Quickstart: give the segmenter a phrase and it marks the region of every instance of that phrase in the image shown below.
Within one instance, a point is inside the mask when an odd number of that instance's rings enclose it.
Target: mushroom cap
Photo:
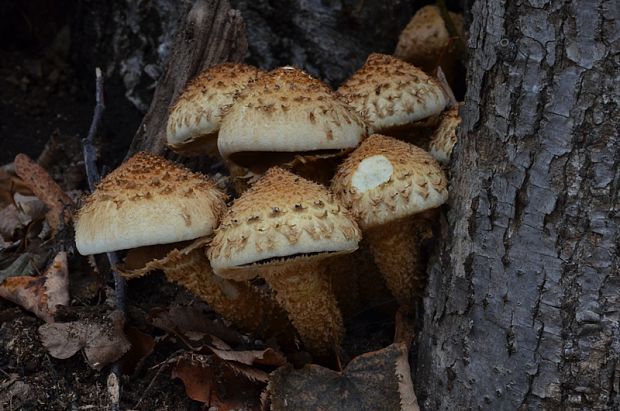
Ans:
[[[215,233],[208,253],[214,272],[223,277],[240,280],[252,278],[256,275],[253,263],[270,264],[282,264],[276,259],[309,254],[347,252],[355,251],[361,236],[361,232],[349,212],[336,201],[332,193],[325,187],[302,178],[280,168],[275,167],[268,170],[264,176],[238,198],[227,211]]]
[[[457,142],[457,129],[461,122],[461,118],[459,114],[459,105],[455,105],[448,110],[443,114],[439,125],[433,134],[429,147],[430,154],[438,161],[443,164],[448,164],[450,160],[451,154],[454,146]]]
[[[441,54],[445,52],[445,48],[449,45],[450,36],[440,12],[439,8],[435,5],[427,5],[418,10],[401,33],[396,47],[394,53],[395,56],[403,60],[411,62],[427,70],[432,69],[438,61]],[[463,16],[460,14],[449,12],[451,18],[457,31],[462,35],[463,31]]]
[[[345,101],[358,113],[364,117],[369,127],[369,132],[373,133],[406,126],[414,122],[440,113],[446,107],[448,100],[439,82],[425,73],[417,67],[391,56],[373,53],[368,58],[363,67],[355,73],[338,89],[337,94]]]
[[[223,158],[228,159],[235,153],[246,152],[304,152],[320,150],[335,150],[355,148],[367,133],[363,120],[335,96],[334,92],[325,84],[299,69],[291,67],[283,67],[274,70],[260,78],[245,89],[223,119],[218,139],[218,148]]]
[[[232,104],[236,95],[250,83],[266,73],[262,70],[248,65],[236,63],[224,63],[209,68],[190,81],[171,109],[167,125],[167,143],[174,151],[189,151],[193,147],[204,145],[211,145],[214,150],[216,146],[215,140],[221,124],[223,114],[226,108]]]
[[[438,207],[448,199],[447,179],[439,164],[429,153],[411,144],[393,138],[375,134],[364,141],[340,166],[333,180],[332,188],[337,198],[351,210],[362,228],[367,229],[407,217],[425,210]]]
[[[225,196],[210,179],[158,156],[139,152],[102,179],[94,192],[87,197],[82,208],[78,211],[75,228],[77,250],[82,254],[94,254],[149,245],[163,244],[194,239],[212,233],[225,209]]]

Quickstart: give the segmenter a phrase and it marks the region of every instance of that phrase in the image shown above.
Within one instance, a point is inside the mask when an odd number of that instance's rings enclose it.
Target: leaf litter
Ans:
[[[43,349],[57,360],[82,359],[95,372],[119,360],[123,375],[131,376],[136,391],[146,376],[155,374],[135,406],[157,400],[145,397],[163,368],[170,369],[171,380],[181,381],[188,398],[216,410],[303,409],[390,409],[417,410],[408,363],[408,347],[414,336],[404,317],[396,320],[397,333],[396,342],[388,347],[355,356],[341,372],[315,364],[308,364],[307,354],[299,351],[282,352],[274,342],[259,341],[232,328],[229,323],[201,308],[205,304],[175,305],[151,309],[139,320],[133,312],[129,318],[136,326],[126,324],[122,313],[110,310],[104,303],[112,297],[97,302],[97,290],[102,284],[89,282],[95,289],[81,297],[79,304],[96,304],[90,315],[81,314],[80,305],[73,307],[68,291],[79,293],[69,282],[80,277],[71,274],[69,268],[88,272],[87,279],[99,271],[93,259],[75,255],[70,243],[58,235],[70,226],[76,193],[64,192],[41,166],[25,155],[18,155],[14,164],[0,168],[0,255],[0,295],[32,312],[47,323],[38,327],[38,337]],[[11,373],[9,379],[1,382],[13,396],[34,389],[17,373]],[[126,397],[132,397],[131,381],[121,381]],[[77,172],[69,184],[74,188],[80,176]],[[297,370],[292,364],[305,366]],[[58,322],[59,307],[63,314]],[[103,381],[102,390],[110,383]]]

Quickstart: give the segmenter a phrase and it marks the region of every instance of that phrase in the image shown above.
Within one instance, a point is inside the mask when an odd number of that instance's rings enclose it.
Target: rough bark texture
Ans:
[[[242,61],[247,49],[247,45],[242,18],[238,11],[232,9],[227,0],[197,0],[191,8],[171,45],[171,53],[168,58],[163,77],[159,79],[152,102],[131,144],[129,154],[142,150],[162,154],[166,146],[166,125],[170,106],[180,94],[188,81],[202,71],[213,65],[229,61],[236,62]]]
[[[620,146],[618,131],[620,124],[620,18],[618,2],[597,0],[506,2],[491,0],[473,4],[469,45],[471,54],[461,136],[452,170],[450,209],[439,256],[430,269],[423,328],[419,338],[417,389],[425,409],[620,409],[619,387],[620,383],[620,256],[619,176]]]
[[[234,7],[240,10],[246,23],[249,47],[248,61],[263,68],[268,69],[283,65],[295,65],[324,80],[333,86],[337,86],[362,65],[369,54],[373,52],[393,53],[400,32],[407,23],[421,1],[401,0],[383,0],[379,1],[359,0],[230,0]]]

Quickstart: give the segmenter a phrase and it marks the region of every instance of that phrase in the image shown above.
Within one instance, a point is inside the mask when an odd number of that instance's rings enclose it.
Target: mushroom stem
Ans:
[[[371,228],[366,233],[375,262],[382,274],[388,288],[392,293],[399,304],[413,304],[415,298],[422,295],[425,285],[426,275],[421,254],[419,237],[416,233],[417,227],[413,218],[406,218]]]
[[[296,258],[271,267],[262,275],[275,293],[276,299],[288,313],[293,324],[297,330],[304,345],[311,353],[321,356],[333,354],[342,341],[344,334],[342,316],[333,293],[330,280],[320,260],[315,258]]]
[[[279,335],[289,337],[293,332],[285,312],[279,307],[271,297],[255,288],[247,282],[237,282],[226,280],[214,275],[207,258],[202,248],[196,248],[184,254],[176,249],[169,253],[166,263],[161,266],[168,280],[183,286],[208,303],[213,310],[243,330],[263,338]]]

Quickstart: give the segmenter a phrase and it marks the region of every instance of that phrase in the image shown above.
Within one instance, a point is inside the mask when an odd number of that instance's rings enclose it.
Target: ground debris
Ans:
[[[63,306],[69,303],[68,265],[66,252],[59,252],[43,275],[39,276],[20,275],[3,278],[0,275],[0,296],[22,306],[47,322],[53,322],[58,306]],[[16,268],[24,263],[28,264],[28,254],[23,254],[10,266]]]
[[[381,411],[405,410],[415,411],[419,410],[413,389],[408,361],[408,347],[402,343],[395,343],[381,350],[361,355],[353,359],[341,373],[314,364],[308,365],[301,369],[296,370],[289,366],[282,367],[271,374],[268,390],[270,394],[271,410],[277,411],[286,410],[301,411],[305,410],[332,409],[358,411],[366,410]]]
[[[84,350],[86,360],[91,368],[100,369],[117,360],[130,349],[131,345],[123,332],[124,316],[118,311],[113,311],[99,320],[90,318],[64,323],[45,324],[39,327],[39,334],[43,345],[53,357],[61,359],[69,358],[79,351]]]
[[[48,222],[54,232],[60,228],[61,224],[66,224],[71,220],[72,216],[73,201],[60,187],[44,169],[25,154],[18,154],[15,159],[15,169],[17,174],[39,199],[47,206],[49,210],[46,216]]]

